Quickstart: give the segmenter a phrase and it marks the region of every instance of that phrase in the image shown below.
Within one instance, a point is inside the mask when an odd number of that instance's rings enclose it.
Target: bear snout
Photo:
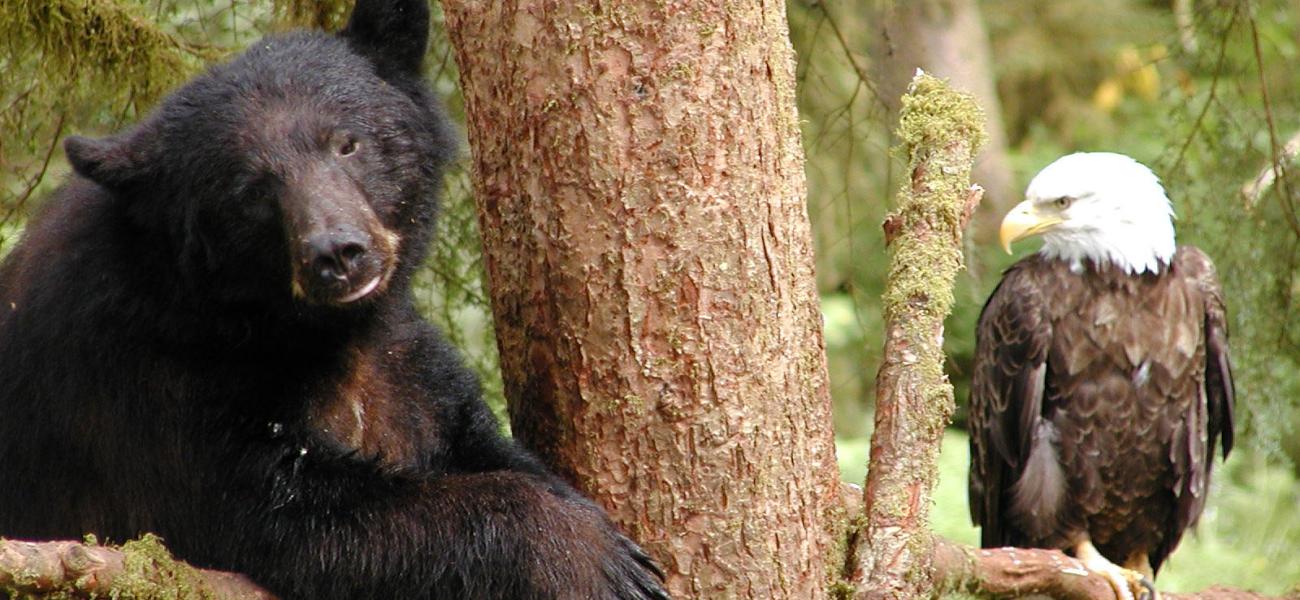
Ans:
[[[316,302],[330,304],[347,304],[364,298],[379,288],[387,276],[385,263],[375,250],[372,236],[363,229],[352,226],[344,226],[307,236],[302,243],[299,264],[304,267],[298,271],[298,287],[307,298]]]

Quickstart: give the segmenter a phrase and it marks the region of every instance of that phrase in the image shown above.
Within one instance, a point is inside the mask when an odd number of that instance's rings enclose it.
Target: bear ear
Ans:
[[[95,139],[74,135],[66,138],[64,142],[65,153],[74,170],[79,174],[106,187],[117,188],[130,182],[140,175],[139,163],[128,142],[117,136],[101,139]]]
[[[347,25],[339,34],[349,41],[355,50],[375,63],[381,78],[396,73],[412,76],[420,76],[429,35],[429,12],[428,0],[358,0]]]

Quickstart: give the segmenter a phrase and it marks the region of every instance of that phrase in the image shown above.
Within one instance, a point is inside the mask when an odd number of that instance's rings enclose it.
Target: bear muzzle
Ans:
[[[342,226],[309,235],[301,240],[295,269],[293,290],[296,296],[318,304],[344,305],[354,303],[383,290],[392,273],[395,262],[394,249],[387,231],[381,229],[378,237],[358,227]]]

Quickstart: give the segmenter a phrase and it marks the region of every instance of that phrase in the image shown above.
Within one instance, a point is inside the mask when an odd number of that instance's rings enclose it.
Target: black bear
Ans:
[[[287,599],[666,599],[656,566],[598,508],[504,436],[479,395],[477,382],[448,344],[413,308],[410,279],[427,250],[443,167],[456,151],[449,124],[420,74],[430,19],[427,0],[361,0],[341,33],[300,32],[265,38],[230,63],[213,68],[176,91],[136,126],[105,139],[69,138],[64,146],[75,173],[31,221],[20,243],[0,267],[0,536],[34,539],[78,538],[89,532],[117,542],[155,531],[178,556],[199,566],[241,572]]]

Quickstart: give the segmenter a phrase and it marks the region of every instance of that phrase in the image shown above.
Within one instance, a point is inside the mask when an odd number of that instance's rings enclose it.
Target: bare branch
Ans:
[[[1222,36],[1213,77],[1205,102],[1193,123],[1192,127],[1180,148],[1178,154],[1171,171],[1176,171],[1182,164],[1187,151],[1199,133],[1210,106],[1214,103],[1218,86],[1224,67],[1229,36],[1228,34],[1236,22],[1240,9],[1239,5],[1234,4],[1230,19]]]
[[[1195,54],[1199,47],[1193,15],[1194,8],[1192,0],[1173,0],[1173,10],[1179,38],[1183,51],[1189,54]]]
[[[1293,162],[1300,153],[1300,131],[1296,131],[1281,149],[1259,173],[1256,177],[1242,187],[1241,193],[1245,206],[1249,210],[1253,210],[1267,191],[1271,188],[1280,173],[1284,171],[1284,166]]]

